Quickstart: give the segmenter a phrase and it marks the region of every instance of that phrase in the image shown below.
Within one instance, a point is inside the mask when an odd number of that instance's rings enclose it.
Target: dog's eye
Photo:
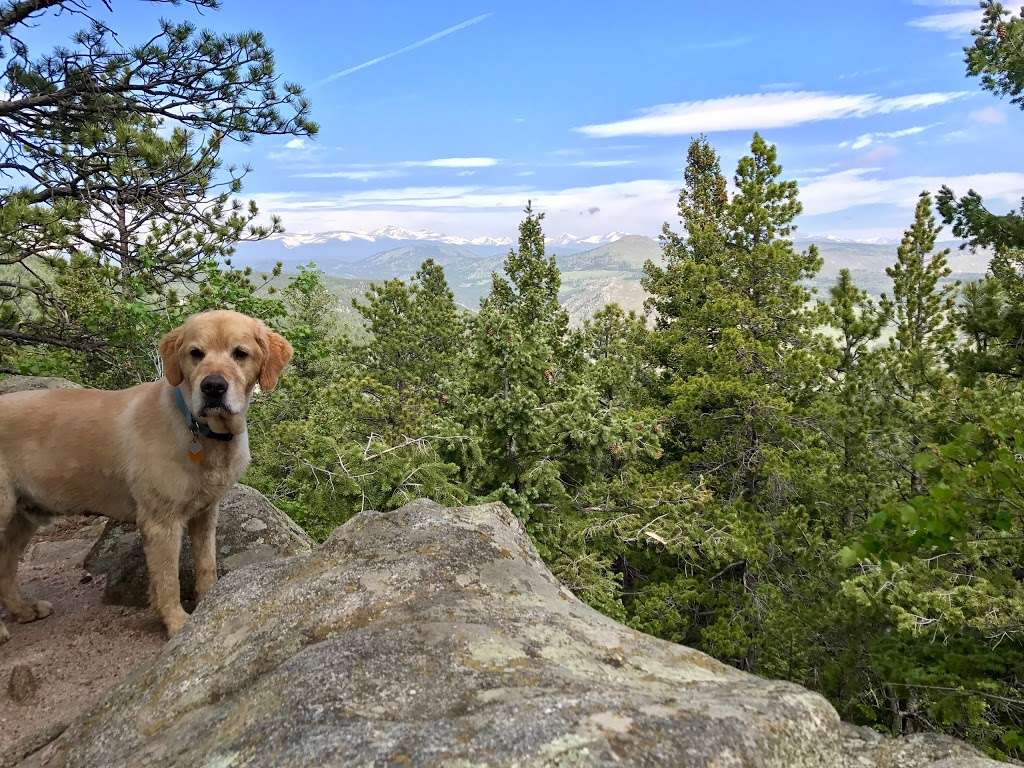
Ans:
[[[233,351],[233,357],[237,360],[242,360],[246,359],[249,355],[248,351],[244,349],[239,347]]]
[[[205,355],[204,351],[197,348],[192,348],[190,352],[191,357],[196,360],[202,360]]]

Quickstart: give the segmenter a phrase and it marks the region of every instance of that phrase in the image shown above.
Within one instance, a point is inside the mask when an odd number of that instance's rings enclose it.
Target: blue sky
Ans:
[[[842,3],[651,0],[627,4],[618,0],[375,2],[225,0],[222,11],[205,14],[200,24],[219,31],[263,30],[285,77],[305,85],[322,132],[314,141],[267,137],[228,152],[230,158],[254,166],[246,190],[266,212],[280,213],[290,233],[375,229],[386,224],[467,236],[512,236],[527,198],[548,214],[547,232],[585,235],[614,231],[654,234],[672,214],[689,137],[704,131],[719,150],[728,174],[756,128],[777,145],[787,176],[799,179],[806,211],[800,222],[802,234],[865,239],[898,237],[910,218],[917,192],[948,182],[961,191],[974,186],[1002,208],[1024,195],[1020,131],[1024,115],[965,77],[961,51],[981,14],[972,0],[858,0]],[[179,19],[187,10],[117,2],[114,19],[125,43],[143,37],[161,13]]]

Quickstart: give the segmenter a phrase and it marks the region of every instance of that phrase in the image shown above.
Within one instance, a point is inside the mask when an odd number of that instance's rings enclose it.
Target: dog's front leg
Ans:
[[[216,537],[217,505],[215,504],[188,520],[188,527],[191,549],[195,565],[195,590],[197,603],[203,596],[217,581],[216,551]]]
[[[139,523],[150,581],[150,593],[152,606],[164,623],[169,637],[175,637],[189,617],[181,605],[179,573],[179,563],[182,533],[182,525],[175,519],[145,516],[140,516]]]

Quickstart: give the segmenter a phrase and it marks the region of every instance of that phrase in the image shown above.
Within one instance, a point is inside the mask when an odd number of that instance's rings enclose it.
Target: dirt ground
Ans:
[[[0,609],[0,615],[11,633],[11,640],[0,646],[0,765],[10,748],[21,740],[60,728],[96,701],[110,687],[121,680],[139,664],[153,657],[164,644],[163,629],[152,610],[103,605],[104,577],[91,579],[82,568],[83,560],[102,529],[103,519],[70,518],[60,519],[51,528],[37,532],[22,561],[18,574],[25,596],[50,601],[55,609],[50,617],[28,624],[16,624]],[[12,667],[27,663],[38,682],[38,691],[24,704],[15,703],[7,693]]]

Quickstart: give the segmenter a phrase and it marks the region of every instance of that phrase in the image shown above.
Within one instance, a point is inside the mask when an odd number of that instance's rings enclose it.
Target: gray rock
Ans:
[[[16,664],[11,670],[7,688],[8,696],[15,702],[21,704],[26,702],[34,697],[38,689],[38,681],[30,666],[26,664]]]
[[[896,739],[887,738],[868,728],[842,724],[843,751],[847,754],[846,768],[996,768],[1005,764],[989,759],[970,745],[946,735],[930,733],[919,733]]]
[[[247,565],[310,552],[313,542],[307,534],[255,489],[239,484],[234,487],[220,503],[217,530],[218,571],[221,576]],[[84,569],[95,576],[107,575],[103,601],[110,604],[142,607],[148,605],[148,575],[141,538],[134,524],[111,520],[85,559]],[[194,588],[194,567],[187,536],[184,536],[180,572],[183,600],[192,601]]]
[[[761,679],[726,666],[697,651],[636,632],[590,609],[559,584],[542,562],[519,521],[501,503],[453,510],[421,499],[391,513],[365,512],[353,518],[310,554],[260,564],[227,575],[203,601],[189,623],[152,663],[140,669],[47,746],[27,756],[20,766],[289,766],[678,766],[843,768],[852,746],[872,758],[886,740],[845,727],[825,699],[793,684]]]
[[[22,391],[49,389],[74,389],[81,388],[81,386],[68,380],[57,377],[41,377],[13,375],[0,380],[0,395]]]

